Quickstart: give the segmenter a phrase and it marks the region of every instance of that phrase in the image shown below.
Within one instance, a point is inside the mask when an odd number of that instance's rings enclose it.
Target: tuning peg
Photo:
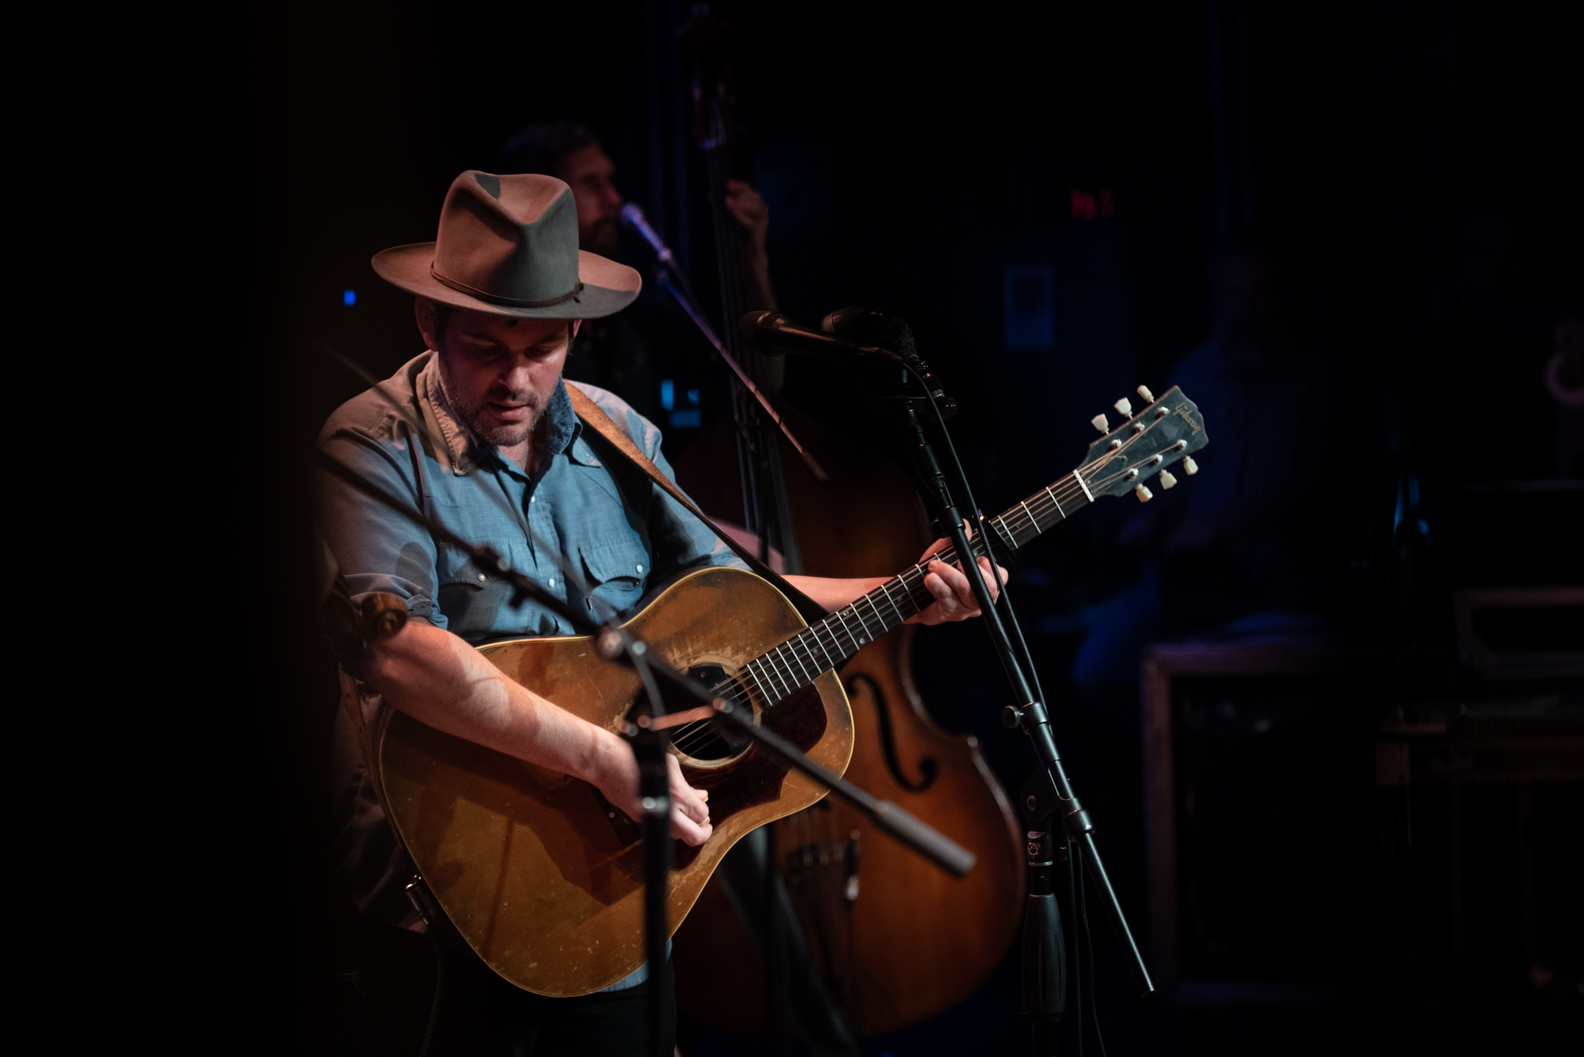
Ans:
[[[1109,424],[1106,417],[1103,413],[1096,416],[1091,420],[1091,424],[1101,433],[1103,434],[1109,431]]]
[[[1199,470],[1197,463],[1191,456],[1185,456],[1183,461],[1184,469],[1188,475],[1195,475]]]
[[[1142,399],[1147,403],[1153,403],[1155,398],[1150,389],[1144,385],[1139,385],[1136,390]]]
[[[1131,416],[1132,412],[1130,402],[1128,398],[1124,397],[1115,402],[1114,406],[1117,411],[1125,417]]]
[[[1148,502],[1153,496],[1152,492],[1143,484],[1141,483],[1135,486],[1135,494],[1141,502]]]
[[[1177,478],[1168,471],[1162,470],[1159,476],[1163,488],[1168,490],[1174,487],[1178,482]]]

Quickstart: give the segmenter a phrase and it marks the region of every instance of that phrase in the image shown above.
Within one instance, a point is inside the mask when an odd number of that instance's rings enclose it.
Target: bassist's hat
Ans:
[[[493,175],[470,169],[454,179],[444,202],[436,241],[396,247],[382,251],[371,260],[376,273],[394,285],[435,302],[505,316],[525,318],[586,319],[611,315],[634,301],[642,285],[638,271],[579,248],[575,199],[568,185],[553,177],[535,174]]]

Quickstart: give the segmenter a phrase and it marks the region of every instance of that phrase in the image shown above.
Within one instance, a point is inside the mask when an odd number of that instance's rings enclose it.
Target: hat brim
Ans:
[[[584,286],[577,298],[540,308],[506,306],[483,300],[444,285],[434,278],[430,270],[436,243],[428,242],[390,248],[374,256],[372,266],[382,278],[400,288],[438,303],[514,318],[589,319],[611,315],[633,302],[641,289],[642,279],[637,270],[586,251],[579,251],[579,280]]]

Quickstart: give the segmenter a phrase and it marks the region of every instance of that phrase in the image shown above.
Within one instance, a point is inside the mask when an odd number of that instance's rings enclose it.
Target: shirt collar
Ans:
[[[426,425],[446,442],[446,449],[435,453],[438,461],[457,476],[464,476],[474,471],[486,460],[500,458],[494,448],[487,445],[457,417],[445,392],[439,368],[439,355],[431,351],[429,360],[418,378],[418,395]],[[546,448],[552,454],[563,454],[581,434],[582,424],[573,410],[563,379],[558,379],[546,412]]]

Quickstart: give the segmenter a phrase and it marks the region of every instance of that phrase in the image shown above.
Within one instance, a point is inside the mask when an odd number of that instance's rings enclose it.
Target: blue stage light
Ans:
[[[343,293],[343,304],[348,307],[356,304],[356,293],[352,290],[345,290]]]

